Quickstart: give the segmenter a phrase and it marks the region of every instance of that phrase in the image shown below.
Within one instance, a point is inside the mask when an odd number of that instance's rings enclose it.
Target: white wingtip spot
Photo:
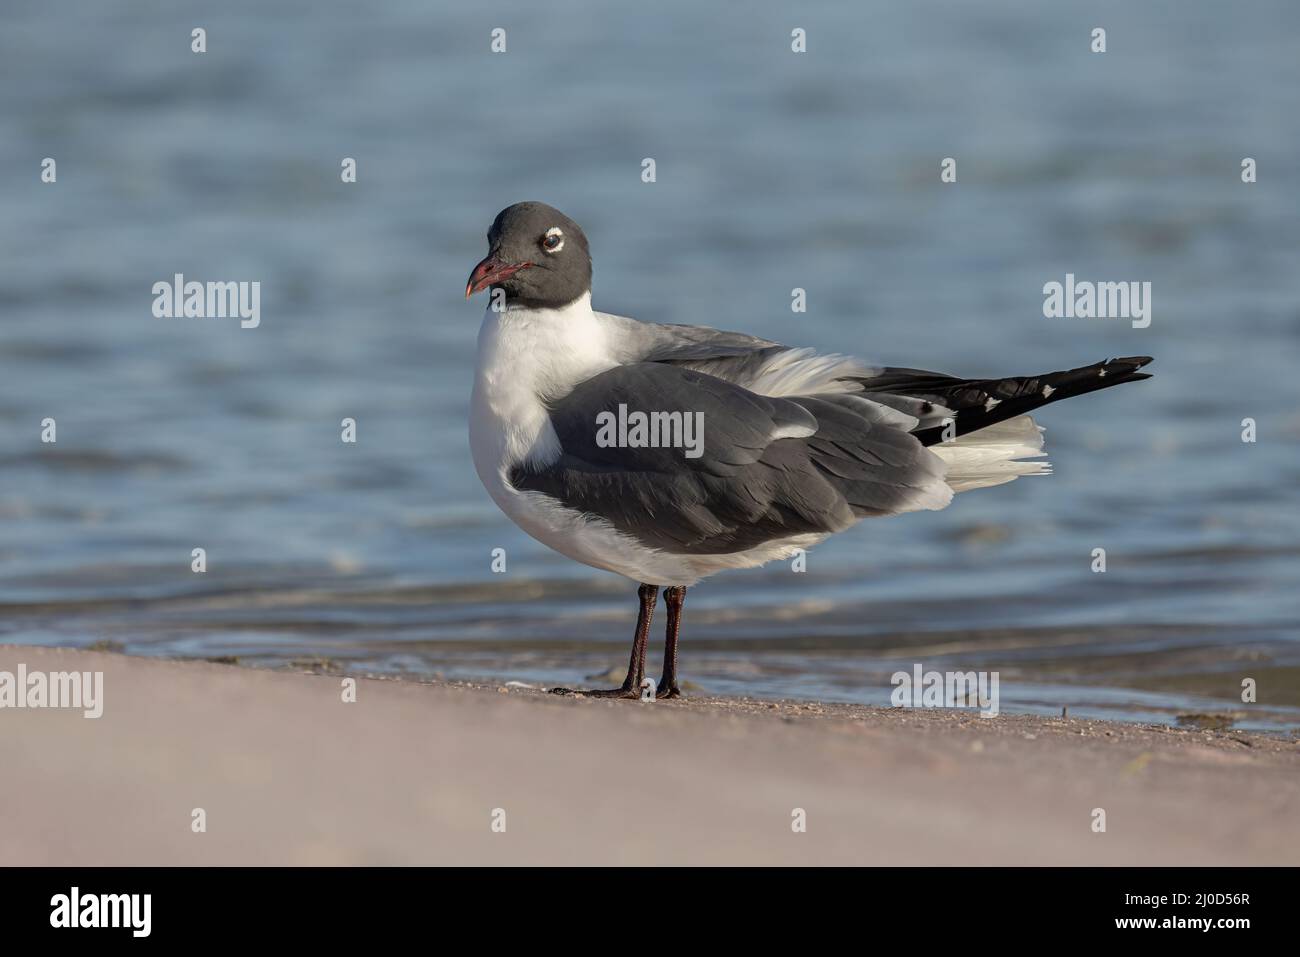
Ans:
[[[1001,400],[989,396],[984,405],[985,411],[990,411],[999,404],[1000,404]]]
[[[1045,398],[1049,398],[1056,390],[1049,384],[1044,384],[1042,391],[1042,396]]]

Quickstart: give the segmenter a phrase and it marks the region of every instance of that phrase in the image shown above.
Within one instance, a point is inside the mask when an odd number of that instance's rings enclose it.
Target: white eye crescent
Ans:
[[[553,227],[548,229],[543,238],[541,244],[544,251],[552,254],[560,251],[564,245],[564,239],[562,231],[559,227]]]

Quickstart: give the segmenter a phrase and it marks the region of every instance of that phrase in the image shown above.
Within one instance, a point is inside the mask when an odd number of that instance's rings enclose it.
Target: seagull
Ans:
[[[1041,429],[1027,413],[1052,402],[1151,377],[1139,371],[1151,357],[1118,358],[1071,370],[997,379],[963,378],[918,369],[878,366],[848,355],[828,354],[705,326],[650,323],[592,310],[592,264],[587,237],[577,223],[548,204],[522,201],[499,212],[487,233],[488,253],[469,275],[465,297],[491,290],[478,338],[470,418],[470,449],[478,476],[497,506],[526,533],[571,559],[638,582],[639,611],[626,679],[618,689],[554,692],[638,699],[652,687],[645,674],[647,643],[660,588],[664,590],[667,620],[662,676],[653,691],[656,698],[678,698],[677,648],[686,589],[716,572],[788,559],[866,518],[946,508],[956,494],[1046,472]]]

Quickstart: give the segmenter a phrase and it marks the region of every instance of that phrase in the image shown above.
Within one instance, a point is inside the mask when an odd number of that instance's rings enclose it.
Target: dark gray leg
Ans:
[[[589,690],[578,690],[566,688],[551,688],[551,694],[581,694],[599,697],[640,698],[640,685],[644,677],[648,638],[660,586],[641,584],[638,590],[640,609],[626,679],[621,687],[613,689]]]
[[[666,589],[664,595],[667,608],[667,620],[665,650],[662,676],[656,692],[656,698],[680,698],[681,693],[677,685],[677,648],[681,617],[686,590],[686,586],[673,586]]]

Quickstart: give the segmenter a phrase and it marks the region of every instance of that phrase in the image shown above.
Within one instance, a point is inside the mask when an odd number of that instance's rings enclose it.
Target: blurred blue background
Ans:
[[[127,651],[274,663],[319,656],[350,669],[570,682],[624,659],[634,611],[633,585],[551,554],[496,512],[470,466],[465,420],[482,302],[461,298],[493,215],[512,201],[542,199],[573,216],[591,237],[597,308],[649,320],[706,324],[899,364],[969,375],[1033,374],[1132,353],[1156,355],[1155,380],[1053,406],[1040,415],[1056,474],[962,496],[950,510],[866,523],[812,552],[805,575],[781,565],[717,577],[690,595],[682,655],[685,674],[706,691],[886,702],[889,672],[914,662],[1001,670],[1003,708],[1148,718],[1235,707],[1246,726],[1300,726],[1299,220],[1300,8],[1292,3],[962,3],[517,3],[123,2],[8,0],[0,35],[0,641],[122,645]],[[1044,318],[1042,286],[1070,272],[1082,279],[1152,282],[1153,324]],[[260,280],[262,321],[154,319],[151,286],[180,272],[195,280]],[[1236,696],[1243,675],[1260,681],[1260,703],[1246,710]],[[341,418],[358,420],[358,444],[339,442]],[[958,183],[940,184],[939,162],[957,158]],[[341,158],[357,158],[359,182],[340,182]],[[508,573],[490,573],[490,550],[507,549]],[[43,418],[58,420],[57,445],[39,442]],[[1108,53],[1089,52],[1094,26],[1107,29]],[[45,156],[58,160],[57,185],[39,181]],[[208,550],[207,574],[190,572],[192,548]],[[1259,183],[1240,182],[1245,156],[1258,160]],[[791,313],[791,288],[807,289],[808,312]],[[193,27],[207,29],[208,53],[190,52]],[[1242,418],[1258,420],[1258,443],[1240,441]],[[792,28],[807,30],[808,53],[790,52]],[[507,53],[489,52],[494,27],[507,30]],[[640,181],[642,158],[657,160],[657,183]],[[1096,547],[1108,552],[1106,574],[1089,570]]]

